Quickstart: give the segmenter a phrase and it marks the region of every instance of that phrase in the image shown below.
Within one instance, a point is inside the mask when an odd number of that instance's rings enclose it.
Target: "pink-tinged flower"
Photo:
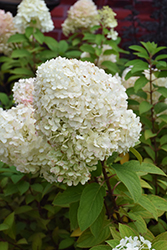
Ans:
[[[64,35],[68,36],[71,33],[73,33],[80,29],[88,29],[88,30],[95,25],[97,25],[99,24],[98,19],[98,13],[97,8],[93,1],[91,0],[78,0],[73,6],[72,5],[68,11],[68,16],[64,23],[62,25],[62,30],[64,34]]]
[[[8,40],[11,35],[15,34],[17,30],[14,26],[13,18],[12,13],[8,12],[6,14],[4,10],[0,10],[0,53],[4,53],[6,55],[10,54],[10,53],[12,50],[12,45],[11,43],[7,43]]]

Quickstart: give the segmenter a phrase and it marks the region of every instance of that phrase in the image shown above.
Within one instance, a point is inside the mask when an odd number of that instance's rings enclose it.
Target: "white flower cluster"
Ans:
[[[116,40],[118,35],[118,34],[114,29],[118,24],[116,18],[115,20],[116,13],[114,12],[113,11],[109,6],[104,6],[101,10],[97,11],[99,12],[99,18],[100,22],[104,28],[109,28],[110,30],[108,34],[107,33],[107,38],[112,38],[110,39]]]
[[[6,55],[10,54],[10,53],[12,50],[12,45],[11,43],[7,43],[8,40],[11,35],[15,34],[17,30],[14,26],[13,18],[12,13],[8,12],[6,14],[4,10],[0,10],[0,53],[2,53]]]
[[[71,33],[73,33],[83,28],[85,29],[89,29],[95,25],[98,25],[99,23],[97,17],[98,17],[98,13],[97,8],[93,1],[91,0],[78,0],[73,6],[72,5],[68,11],[68,16],[64,23],[62,25],[62,30],[64,35],[67,36]]]
[[[135,76],[131,77],[127,80],[125,80],[125,78],[127,74],[131,69],[130,67],[125,69],[122,75],[122,82],[125,88],[127,89],[131,87],[134,87],[135,81],[140,77]],[[167,79],[166,77],[160,78],[156,78],[153,73],[152,76],[152,78],[153,84],[160,87],[164,87],[167,88]],[[153,91],[152,95],[152,99],[153,103],[157,103],[159,98],[162,95],[152,86]],[[148,82],[142,89],[146,94],[147,92],[147,101],[151,100],[150,99],[150,83]],[[140,103],[145,99],[141,97],[136,95],[133,95],[129,97],[139,102]],[[148,80],[149,80],[149,70],[145,70],[143,73]],[[167,104],[167,99],[165,101]]]
[[[34,107],[35,111],[36,127],[39,132],[52,146],[55,151],[52,155],[52,160],[53,166],[51,171],[64,179],[64,174],[72,168],[77,172],[72,171],[68,174],[73,178],[88,166],[94,167],[98,160],[103,160],[111,155],[115,151],[119,153],[126,152],[132,146],[134,146],[140,135],[141,127],[139,120],[131,110],[127,110],[127,106],[125,88],[122,86],[120,77],[106,74],[104,70],[97,67],[93,64],[88,62],[84,62],[74,59],[69,60],[64,58],[58,57],[43,64],[38,68],[34,91]]]
[[[15,27],[17,28],[20,33],[24,33],[26,27],[30,26],[35,27],[39,29],[43,32],[48,32],[54,29],[53,20],[52,22],[51,16],[49,10],[46,5],[44,0],[22,0],[20,4],[18,5],[18,9],[17,14],[14,18]]]
[[[51,150],[51,146],[43,141],[42,137],[37,135],[35,129],[35,124],[34,126],[35,121],[33,115],[34,111],[31,105],[27,106],[23,104],[19,104],[18,106],[6,111],[1,108],[0,111],[0,128],[1,126],[0,135],[0,157],[1,161],[10,165],[14,164],[18,171],[27,173],[32,172],[30,173],[35,173],[40,170],[41,166],[45,166],[49,160],[46,160],[46,154]]]
[[[106,69],[105,68],[102,64],[102,62],[106,61],[110,61],[114,63],[118,60],[117,59],[116,55],[113,54],[107,55],[102,54],[107,50],[112,50],[112,47],[109,45],[104,44],[102,48],[102,53],[97,60],[96,58],[94,62],[95,64],[95,65],[99,67],[100,68]],[[88,57],[90,57],[90,54],[88,52],[84,52],[81,54],[81,58]],[[97,45],[93,45],[94,48]]]
[[[69,185],[76,185],[80,182],[84,185],[90,178],[90,172],[96,168],[94,167],[89,167],[83,162],[76,164],[76,159],[71,159],[70,164],[68,161],[62,154],[60,150],[54,151],[49,143],[40,136],[36,131],[35,127],[34,110],[32,106],[34,85],[35,83],[35,78],[31,78],[27,79],[21,79],[15,83],[13,89],[15,102],[20,104],[18,106],[11,109],[7,111],[0,108],[0,128],[1,126],[0,135],[0,160],[7,164],[15,166],[17,170],[26,173],[32,172],[33,174],[38,172],[49,182],[63,182]],[[57,156],[58,161],[55,161],[55,153]],[[59,165],[61,168],[63,163],[63,169],[59,170]],[[52,168],[54,164],[54,170]]]
[[[20,104],[21,103],[26,105],[27,103],[32,104],[33,100],[33,95],[32,93],[34,89],[34,84],[35,78],[30,78],[26,79],[20,79],[17,83],[16,81],[13,87],[13,97],[16,104]]]
[[[152,244],[149,240],[145,240],[144,237],[143,237],[139,235],[139,238],[138,236],[132,237],[133,236],[127,237],[126,237],[120,240],[120,244],[116,246],[116,247],[112,249],[115,250],[140,250],[144,249],[151,250],[156,250],[152,248]]]

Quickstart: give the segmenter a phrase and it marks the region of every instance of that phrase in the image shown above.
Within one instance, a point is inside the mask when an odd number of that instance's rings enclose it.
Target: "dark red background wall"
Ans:
[[[130,10],[125,8],[125,6],[130,5],[134,6],[134,0],[121,0],[123,1],[117,0],[94,0],[95,4],[97,5],[98,9],[102,8],[105,4],[111,7],[117,15],[116,17],[118,22],[118,25],[116,29],[121,37],[123,30],[125,26],[128,27],[128,25],[131,25],[131,23],[125,19],[131,12]],[[66,18],[67,16],[67,12],[71,5],[72,5],[78,0],[61,0],[61,3],[51,11],[51,15],[54,23],[55,29],[51,32],[48,34],[58,40],[65,39],[65,37],[62,33],[61,29],[61,25]],[[138,18],[142,21],[148,21],[150,20],[150,16],[152,12],[152,8],[151,4],[152,0],[140,0],[136,5],[135,3],[135,7],[139,12],[140,14],[136,17]]]

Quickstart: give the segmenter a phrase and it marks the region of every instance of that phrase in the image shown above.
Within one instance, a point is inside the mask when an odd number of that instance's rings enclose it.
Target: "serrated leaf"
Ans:
[[[142,101],[144,102],[141,102],[139,106],[139,110],[140,114],[142,114],[149,111],[150,110],[152,110],[150,109],[154,106],[152,105],[146,101]]]
[[[81,230],[82,231],[86,230],[88,227],[92,225],[102,211],[104,201],[103,197],[104,197],[106,193],[105,188],[96,183],[91,183],[91,184],[85,187],[81,195],[79,208],[78,211],[78,223]]]
[[[143,88],[149,81],[145,76],[142,76],[136,80],[134,86],[135,93],[137,93],[137,91]]]
[[[142,195],[139,200],[138,203],[140,205],[152,214],[155,219],[158,220],[158,214],[156,209],[153,203],[148,199],[147,195]]]
[[[131,228],[127,225],[119,223],[119,231],[122,239],[123,238],[133,236],[137,236],[138,234],[135,230]]]
[[[136,202],[140,199],[142,192],[141,186],[140,184],[140,180],[137,174],[133,171],[129,171],[128,167],[128,163],[130,162],[127,162],[122,165],[117,164],[113,164],[112,167],[115,171],[118,177],[123,183],[127,188],[131,195],[133,200]]]
[[[85,186],[79,185],[74,187],[69,187],[62,193],[58,193],[58,194],[53,201],[53,205],[61,206],[64,205],[71,204],[71,203],[79,201],[82,191],[84,187]]]

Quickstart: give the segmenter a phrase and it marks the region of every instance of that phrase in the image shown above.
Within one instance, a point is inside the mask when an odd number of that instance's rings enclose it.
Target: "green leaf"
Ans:
[[[25,205],[23,206],[17,207],[15,210],[15,214],[19,214],[28,212],[32,210],[32,207],[27,205]]]
[[[10,72],[14,74],[22,74],[24,76],[34,76],[34,73],[30,70],[26,68],[16,68],[10,71]]]
[[[113,73],[115,74],[116,73],[119,71],[117,65],[114,63],[110,61],[104,61],[100,64],[109,70]]]
[[[143,234],[147,232],[147,226],[145,220],[141,217],[143,216],[135,214],[131,212],[127,214],[129,215],[129,216],[133,221],[134,225],[136,226],[137,230],[140,234]]]
[[[74,202],[76,203],[72,203],[70,204],[69,213],[69,217],[71,230],[74,230],[78,228],[77,212],[78,211],[79,203],[80,202]]]
[[[26,244],[28,244],[27,240],[24,238],[23,238],[17,241],[18,246],[19,245]]]
[[[137,93],[138,90],[143,88],[149,81],[145,76],[142,76],[136,80],[134,86],[135,93]]]
[[[145,129],[144,134],[146,140],[150,138],[154,137],[158,134],[152,133],[152,131],[150,130],[146,130]]]
[[[165,174],[160,168],[155,166],[155,165],[151,163],[146,163],[144,162],[139,166],[138,171],[142,171],[148,173],[161,175],[165,176]]]
[[[8,242],[0,242],[0,249],[4,250],[8,250],[9,249],[8,246],[9,248]]]
[[[89,249],[91,250],[111,250],[113,249],[109,246],[103,245],[97,245],[99,246],[95,246],[91,248]],[[107,243],[109,242],[107,241],[106,241]],[[118,243],[119,245],[119,240]],[[115,244],[115,246],[116,246],[116,245]]]
[[[59,249],[65,249],[73,245],[74,243],[74,238],[65,238],[67,239],[63,239],[59,244]]]
[[[0,231],[8,230],[9,229],[9,225],[5,223],[1,223],[3,224],[0,224]]]
[[[140,114],[142,114],[149,111],[150,110],[152,110],[150,109],[154,106],[152,105],[146,101],[142,101],[144,102],[141,102],[139,106],[139,110]]]
[[[166,59],[167,58],[167,54],[160,54],[162,55],[158,55],[155,59],[155,61],[161,60],[162,59]]]
[[[155,195],[149,195],[147,196],[154,205],[156,208],[156,209],[164,211],[167,211],[167,200],[166,200],[159,196]]]
[[[110,229],[113,239],[118,240],[120,241],[121,239],[120,233],[117,231],[117,227],[116,229],[113,225],[111,228],[110,226]]]
[[[36,184],[31,185],[32,190],[36,191],[37,192],[42,193],[43,192],[43,188],[42,184],[38,183],[34,183]]]
[[[167,140],[167,135],[163,135],[160,139],[160,145],[166,144]]]
[[[17,186],[19,191],[22,196],[26,191],[27,193],[27,189],[28,190],[30,186],[29,182],[23,180],[21,181],[17,184]]]
[[[96,35],[94,34],[88,33],[84,33],[83,41],[84,40],[88,40],[86,41],[94,42],[96,37]]]
[[[136,149],[131,147],[129,150],[131,152],[135,155],[139,162],[142,163],[143,159],[141,155]]]
[[[105,39],[104,35],[100,34],[97,34],[95,37],[95,42],[97,45],[101,45],[103,40]]]
[[[66,57],[71,58],[79,58],[80,57],[82,52],[81,52],[77,50],[74,50],[66,52]]]
[[[55,39],[51,37],[45,36],[44,38],[44,42],[48,47],[50,50],[58,52],[58,48],[59,44],[58,43]]]
[[[110,232],[108,224],[107,226],[102,227],[104,228],[99,229],[99,235],[96,237],[92,235],[89,229],[84,232],[83,233],[79,238],[77,242],[77,247],[84,248],[89,248],[99,244],[103,242],[108,239],[109,235],[110,237]]]
[[[84,52],[92,53],[95,54],[95,48],[88,44],[84,44],[80,46],[80,50]]]
[[[91,172],[91,176],[93,177],[97,177],[101,175],[102,171],[102,166],[101,161],[98,161],[97,168],[97,169]]]
[[[158,114],[166,110],[167,108],[167,104],[162,102],[157,103],[154,107],[154,111],[155,109],[156,114]]]
[[[151,213],[156,220],[158,220],[158,214],[156,209],[154,205],[147,196],[148,195],[142,195],[139,200],[138,203],[139,204],[144,208]]]
[[[78,223],[81,230],[82,231],[86,230],[88,227],[92,225],[102,211],[104,201],[103,198],[104,197],[106,192],[105,191],[104,187],[103,187],[96,183],[91,183],[91,184],[85,187],[81,195],[80,203],[78,211]]]
[[[155,161],[155,153],[152,148],[149,147],[149,146],[145,146],[143,147],[147,153],[152,159],[153,160]]]
[[[167,123],[167,115],[163,114],[157,117],[159,118],[166,123]]]
[[[25,35],[27,38],[31,38],[29,37],[33,34],[34,28],[29,26],[25,29]]]
[[[158,242],[160,240],[164,240],[164,238],[167,242],[167,231],[165,232],[164,232],[156,236],[152,242],[153,243]]]
[[[28,50],[24,49],[17,49],[13,51],[11,55],[11,58],[15,58],[26,57],[30,57],[31,55],[31,54]]]
[[[28,40],[24,34],[15,34],[11,36],[10,36],[8,40],[8,43],[21,43],[25,41],[29,41]]]
[[[127,225],[119,223],[119,230],[121,237],[121,238],[133,236],[138,236],[138,233],[131,228]]]
[[[38,29],[35,30],[37,31],[33,34],[35,38],[37,41],[38,42],[40,43],[38,44],[43,44],[44,42],[44,38],[45,40],[43,33]]]
[[[24,174],[13,174],[11,177],[12,180],[14,184],[15,184],[23,178]]]
[[[160,148],[165,151],[167,152],[167,144],[163,145],[160,147]]]
[[[42,60],[46,60],[49,59],[47,60],[57,57],[58,53],[59,52],[48,50],[43,50],[45,51],[40,51],[42,52],[38,53],[38,55],[41,61],[41,59],[42,57]]]
[[[128,161],[126,165],[125,164],[121,165],[117,164],[113,164],[112,167],[115,171],[118,177],[123,183],[127,188],[131,195],[133,200],[136,202],[140,199],[142,192],[141,186],[140,184],[140,180],[138,176],[134,171],[130,171],[128,167]]]
[[[67,50],[68,48],[68,44],[65,40],[61,40],[58,45],[58,48],[59,54],[63,54],[64,56],[64,54]]]
[[[157,250],[166,250],[167,248],[167,241],[165,240],[160,240],[152,244],[152,247]]]
[[[8,215],[5,219],[3,223],[8,225],[9,227],[10,228],[11,228],[14,222],[14,212],[12,212],[12,213]]]
[[[0,93],[0,101],[3,105],[7,105],[8,104],[9,100],[8,96],[4,93]]]
[[[72,42],[73,47],[74,46],[78,45],[81,41],[79,38],[75,38]]]
[[[167,98],[167,88],[165,87],[158,87],[157,91],[163,96],[166,98]]]
[[[94,222],[90,227],[90,229],[92,233],[95,237],[97,237],[99,233],[99,228],[102,228],[105,216],[105,209],[103,208],[101,212],[97,218]]]
[[[76,202],[80,200],[80,198],[82,191],[84,187],[85,186],[79,185],[77,186],[68,187],[63,193],[58,193],[53,201],[53,205],[61,206],[73,203],[74,202]]]

